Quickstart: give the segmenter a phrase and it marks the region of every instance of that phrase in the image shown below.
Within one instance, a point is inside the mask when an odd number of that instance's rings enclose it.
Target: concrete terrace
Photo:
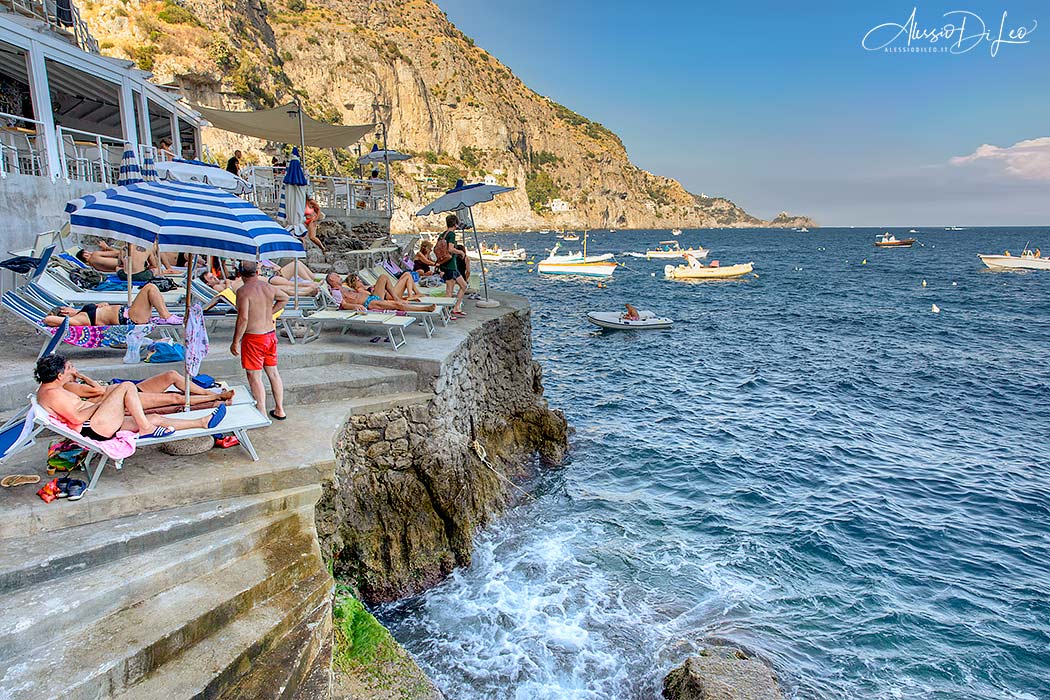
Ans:
[[[119,472],[108,465],[96,488],[76,503],[59,499],[47,505],[34,494],[40,485],[0,489],[0,698],[93,699],[111,697],[315,698],[316,688],[327,684],[332,582],[318,547],[312,511],[335,464],[333,437],[348,416],[427,402],[444,363],[474,329],[486,321],[528,306],[519,296],[497,295],[502,307],[485,311],[467,301],[468,318],[439,327],[431,340],[415,327],[408,331],[409,343],[398,352],[365,334],[330,330],[308,345],[280,343],[280,366],[286,385],[288,419],[251,433],[261,460],[254,462],[240,449],[213,449],[197,457],[171,456],[151,447],[137,451]],[[35,385],[30,373],[40,341],[5,323],[0,359],[0,410],[6,415],[22,406]],[[100,380],[116,377],[139,378],[180,365],[123,365],[119,351],[87,351],[63,345],[62,351],[86,374]],[[202,371],[237,386],[245,383],[238,362],[228,351],[232,326],[211,333],[211,353]],[[0,466],[0,474],[39,474],[46,483],[46,434],[33,447]]]

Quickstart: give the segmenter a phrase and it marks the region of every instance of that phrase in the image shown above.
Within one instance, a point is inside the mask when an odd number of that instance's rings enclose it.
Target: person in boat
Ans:
[[[59,327],[67,318],[70,326],[108,326],[130,324],[158,323],[164,325],[176,325],[184,323],[182,317],[172,314],[167,308],[163,297],[156,285],[149,283],[142,287],[130,306],[104,303],[86,304],[79,309],[66,306],[55,307],[43,320],[44,325],[51,327]],[[156,320],[151,317],[155,310],[160,318]]]
[[[1034,252],[1034,257],[1038,259],[1042,257],[1041,254],[1041,250],[1040,248],[1036,248]]]
[[[52,354],[39,359],[34,370],[34,378],[40,385],[36,393],[37,402],[58,422],[89,439],[97,441],[109,441],[121,430],[133,431],[144,437],[165,437],[179,430],[214,427],[225,413],[225,406],[221,405],[211,413],[197,420],[176,419],[160,414],[146,414],[135,384],[122,381],[97,402],[87,401],[65,387],[74,380],[77,371],[62,355]],[[90,426],[83,425],[90,420]]]
[[[683,255],[691,269],[700,269],[704,267],[703,263],[692,254],[687,253]]]
[[[624,320],[635,321],[640,320],[640,315],[638,311],[634,306],[629,303],[625,304],[626,311],[624,315]]]
[[[146,411],[164,408],[185,406],[185,377],[174,369],[137,382],[132,382],[140,394],[139,398]],[[79,372],[71,363],[72,377],[63,387],[85,400],[97,403],[115,390],[121,382],[118,381],[105,385]],[[218,393],[204,389],[190,381],[190,406],[209,404],[219,401],[231,404],[235,391],[229,390]],[[167,391],[170,386],[175,386],[176,391]]]

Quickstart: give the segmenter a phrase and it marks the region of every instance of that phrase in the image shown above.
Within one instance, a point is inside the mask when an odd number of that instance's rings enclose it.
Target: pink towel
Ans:
[[[111,459],[118,460],[131,456],[136,451],[136,441],[138,434],[134,432],[121,430],[117,432],[112,439],[104,441],[96,441],[80,435],[78,439],[85,444],[94,446]],[[48,413],[49,419],[53,424],[69,430],[67,425]]]

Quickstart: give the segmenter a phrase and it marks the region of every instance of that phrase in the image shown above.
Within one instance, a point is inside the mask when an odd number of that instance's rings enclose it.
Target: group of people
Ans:
[[[462,302],[467,293],[470,268],[465,248],[457,244],[456,235],[461,226],[457,215],[449,214],[446,218],[446,229],[435,244],[425,241],[421,243],[419,250],[413,258],[413,270],[422,277],[436,276],[446,285],[446,296],[451,297],[455,294],[456,301],[451,313],[456,317],[465,317],[462,307]]]

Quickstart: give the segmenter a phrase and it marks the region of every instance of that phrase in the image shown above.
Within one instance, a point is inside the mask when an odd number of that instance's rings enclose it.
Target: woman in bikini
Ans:
[[[49,355],[38,360],[34,372],[34,377],[40,385],[36,394],[39,405],[61,424],[91,440],[100,441],[110,440],[121,430],[137,432],[141,437],[166,437],[178,430],[215,428],[226,415],[226,404],[221,404],[210,413],[196,420],[177,419],[157,414],[146,415],[136,386],[129,382],[120,383],[97,403],[87,401],[65,388],[77,374],[75,367],[60,355]]]
[[[43,320],[44,324],[51,327],[58,327],[68,318],[70,326],[115,326],[113,325],[156,323],[163,325],[178,325],[183,323],[183,318],[171,313],[167,308],[162,295],[157,286],[149,282],[140,291],[130,306],[104,303],[86,304],[78,310],[67,306],[55,307]],[[160,317],[156,320],[152,319],[154,309]]]
[[[367,287],[356,274],[349,274],[346,279],[346,283],[342,290],[342,299],[341,308],[357,310],[393,311],[433,311],[437,307],[432,304],[418,304],[405,300],[403,295],[406,288],[404,275],[392,289],[389,286],[389,278],[382,276],[372,288]],[[410,276],[407,281],[412,283]]]
[[[174,370],[170,370],[134,383],[139,393],[139,398],[145,411],[183,406],[185,405],[185,380],[182,374]],[[73,379],[63,387],[85,400],[97,403],[116,389],[120,382],[104,385],[81,373],[72,365]],[[228,405],[232,402],[234,393],[231,389],[218,393],[209,391],[190,381],[190,407],[211,404],[220,400]],[[174,386],[177,391],[167,391],[169,386]]]

